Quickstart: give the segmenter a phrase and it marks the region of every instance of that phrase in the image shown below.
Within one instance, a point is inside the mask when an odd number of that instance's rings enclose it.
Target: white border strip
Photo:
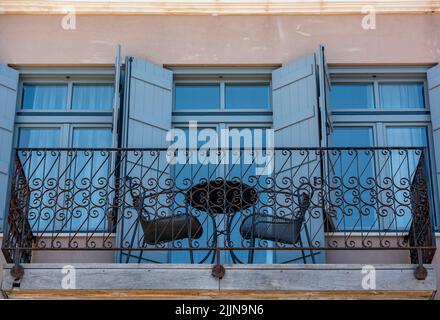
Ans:
[[[340,0],[193,0],[189,1],[185,0],[92,0],[48,0],[44,1],[22,0],[13,1],[9,0],[0,0],[0,13],[9,14],[63,14],[73,11],[78,14],[127,14],[190,15],[245,15],[249,14],[272,15],[328,14],[359,14],[367,7],[373,6],[377,13],[440,13],[440,0],[434,0]]]

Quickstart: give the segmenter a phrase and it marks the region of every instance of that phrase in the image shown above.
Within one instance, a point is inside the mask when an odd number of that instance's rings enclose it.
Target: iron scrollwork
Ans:
[[[256,263],[260,251],[285,251],[298,253],[300,261],[309,262],[323,250],[359,249],[374,250],[410,250],[413,263],[418,261],[416,250],[422,249],[424,263],[430,262],[435,247],[429,205],[430,193],[424,150],[420,148],[279,148],[274,150],[273,171],[266,175],[256,175],[254,170],[255,158],[248,163],[195,163],[189,160],[184,163],[172,164],[167,161],[167,149],[30,149],[20,148],[15,150],[15,166],[11,180],[7,230],[2,248],[9,260],[15,260],[19,251],[21,262],[28,262],[33,250],[113,250],[121,252],[121,261],[164,261],[157,252],[175,252],[176,260],[197,263],[213,263],[219,251],[228,253],[231,263]],[[275,252],[273,260],[282,259]]]

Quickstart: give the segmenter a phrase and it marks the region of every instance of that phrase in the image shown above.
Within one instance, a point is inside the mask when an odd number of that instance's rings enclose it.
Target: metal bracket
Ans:
[[[216,278],[218,279],[222,279],[224,277],[225,273],[225,269],[220,263],[220,251],[217,247],[216,254],[216,264],[213,266],[211,275]]]
[[[425,280],[427,276],[428,273],[426,268],[424,267],[423,262],[423,254],[422,249],[418,248],[417,251],[418,265],[414,272],[414,275],[417,280]]]
[[[11,268],[10,273],[14,280],[16,282],[22,279],[24,275],[24,268],[20,265],[21,257],[21,253],[20,249],[16,249],[14,259],[14,266]]]
[[[5,299],[9,299],[8,295],[7,294],[4,290],[0,290],[2,298]]]
[[[24,274],[24,269],[20,264],[16,264],[11,268],[10,273],[12,277],[13,277],[15,281],[21,280],[23,278]]]
[[[426,268],[421,264],[415,269],[414,274],[415,278],[418,280],[425,280],[427,276],[428,273]]]
[[[218,279],[222,279],[224,277],[225,273],[225,269],[222,265],[218,264],[217,264],[213,266],[212,271],[212,276]]]

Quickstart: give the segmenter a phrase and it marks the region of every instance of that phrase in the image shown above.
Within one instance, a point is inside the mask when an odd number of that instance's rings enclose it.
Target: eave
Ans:
[[[194,0],[190,1],[184,0],[151,0],[147,1],[141,0],[79,0],[73,1],[69,0],[23,1],[14,1],[0,0],[0,13],[9,14],[65,14],[72,11],[78,14],[118,14],[125,15],[134,14],[157,15],[290,15],[313,14],[360,14],[372,8],[378,13],[394,13],[398,14],[411,13],[435,13],[440,12],[440,1],[436,0],[425,1],[419,0],[347,0],[343,1],[339,0],[209,0]]]

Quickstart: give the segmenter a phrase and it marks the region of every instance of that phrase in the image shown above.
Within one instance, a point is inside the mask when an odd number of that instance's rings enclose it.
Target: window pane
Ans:
[[[181,110],[184,109],[218,109],[220,106],[220,90],[219,85],[176,85],[175,90],[175,109]]]
[[[270,105],[269,85],[265,84],[247,85],[240,85],[230,84],[225,86],[225,107],[229,109],[268,109]]]
[[[111,110],[113,102],[114,89],[112,84],[74,84],[73,88],[72,109],[81,110]]]
[[[75,128],[73,136],[73,147],[80,148],[107,148],[111,147],[112,137],[111,128]]]
[[[330,91],[331,107],[334,109],[365,109],[374,108],[374,97],[373,84],[333,84]]]
[[[413,128],[407,127],[387,127],[387,145],[391,147],[427,147],[427,135],[425,127],[411,127]]]
[[[18,144],[20,148],[50,148],[59,147],[60,134],[60,130],[57,128],[21,128],[19,131],[19,139]]]
[[[66,109],[67,91],[67,85],[63,84],[40,84],[36,85],[32,84],[23,84],[23,94],[22,109],[30,109],[39,110],[44,109],[48,110],[57,109]]]
[[[373,133],[372,128],[360,127],[348,127],[346,128],[341,127],[337,128],[334,128],[331,139],[333,147],[373,147]]]
[[[383,83],[379,85],[380,99],[380,103],[382,108],[387,108],[394,109],[401,108],[399,109],[412,108],[425,108],[424,97],[424,91],[422,83]]]

